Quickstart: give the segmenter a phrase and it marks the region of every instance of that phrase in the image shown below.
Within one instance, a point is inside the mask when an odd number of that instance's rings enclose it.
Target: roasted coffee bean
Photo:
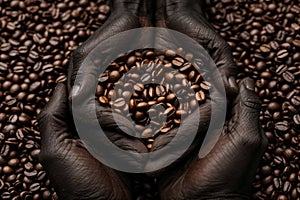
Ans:
[[[200,87],[204,90],[209,90],[211,88],[211,84],[209,82],[205,81],[203,81],[200,85]]]
[[[147,110],[148,108],[148,103],[146,102],[141,102],[136,105],[136,109],[141,110]]]
[[[260,50],[264,53],[268,53],[272,50],[271,49],[270,45],[266,44],[262,44],[264,45],[260,46]]]
[[[293,96],[293,98],[291,100],[292,104],[296,105],[294,106],[299,106],[300,104],[300,96]]]
[[[121,98],[117,99],[116,99],[113,104],[115,106],[119,108],[124,106],[126,102],[125,103],[125,99]]]
[[[110,81],[114,81],[112,82],[119,80],[120,76],[120,73],[117,71],[112,71],[109,76]]]
[[[176,56],[176,52],[172,50],[166,50],[165,52],[165,56],[171,58]]]
[[[293,116],[293,120],[296,125],[300,125],[300,114],[296,114]]]
[[[153,136],[153,130],[150,128],[148,128],[144,130],[141,135],[141,138],[149,138]]]
[[[143,112],[137,111],[134,116],[136,118],[134,119],[140,120],[144,119],[145,115]]]
[[[147,82],[151,79],[151,75],[147,73],[141,76],[142,83],[143,82]]]
[[[109,103],[109,102],[107,98],[108,97],[102,96],[100,97],[99,98],[100,103],[104,104],[104,105]]]
[[[3,71],[4,72],[8,70],[8,65],[6,63],[0,62],[0,71]]]
[[[142,84],[138,84],[134,85],[134,90],[139,93],[143,91],[144,89],[144,85]]]
[[[30,191],[34,192],[39,190],[40,188],[40,184],[39,183],[35,183],[31,185],[30,186]]]
[[[177,67],[177,68],[182,66],[184,62],[184,59],[180,57],[177,57],[172,60],[172,64],[176,67]]]
[[[191,63],[185,63],[179,70],[180,72],[184,72],[185,73],[189,71],[192,67]]]
[[[273,34],[275,32],[275,28],[274,27],[272,24],[267,24],[266,26],[266,30],[269,34]]]
[[[290,83],[294,82],[295,78],[293,74],[291,72],[287,71],[283,72],[282,76],[284,80]]]
[[[290,192],[291,188],[291,183],[288,181],[287,180],[284,184],[283,188],[283,192],[287,193]]]
[[[127,60],[126,64],[128,65],[126,66],[131,66],[135,63],[136,59],[136,57],[134,56],[130,56]]]
[[[276,111],[280,109],[280,104],[276,102],[272,102],[268,104],[267,108],[271,111]]]
[[[289,54],[287,50],[285,49],[280,50],[277,54],[277,56],[279,59],[283,59],[286,58]]]
[[[283,74],[287,69],[288,69],[286,65],[281,65],[276,69],[276,73],[279,75]]]
[[[200,90],[200,91],[196,93],[196,100],[200,102],[206,101],[205,100],[205,93],[204,92]]]

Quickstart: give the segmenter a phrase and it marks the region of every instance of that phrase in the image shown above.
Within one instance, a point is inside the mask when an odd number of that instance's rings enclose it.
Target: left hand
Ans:
[[[56,88],[54,93],[50,101],[38,117],[39,126],[41,134],[41,152],[39,158],[47,173],[60,199],[67,200],[92,200],[109,199],[113,200],[117,199],[121,200],[125,199],[129,200],[133,198],[131,193],[132,189],[130,180],[125,173],[118,172],[104,165],[94,158],[87,150],[82,142],[74,137],[74,130],[72,126],[72,117],[69,116],[67,85],[63,83],[59,83]]]

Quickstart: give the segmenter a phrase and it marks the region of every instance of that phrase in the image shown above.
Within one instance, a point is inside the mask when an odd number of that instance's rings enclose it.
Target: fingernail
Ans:
[[[249,78],[247,78],[244,82],[245,85],[247,89],[252,90],[250,91],[255,91],[255,85],[253,80]]]
[[[75,85],[72,87],[71,96],[72,97],[77,96],[79,92],[80,88],[80,86],[79,85]]]

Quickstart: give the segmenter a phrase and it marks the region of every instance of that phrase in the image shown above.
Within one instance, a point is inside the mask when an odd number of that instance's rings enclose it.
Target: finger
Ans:
[[[122,40],[119,37],[118,43],[111,41],[107,41],[107,39],[118,34],[130,29],[139,28],[139,22],[137,18],[131,17],[125,14],[121,17],[115,16],[117,14],[111,14],[111,16],[105,24],[99,29],[80,47],[75,51],[72,57],[69,67],[68,82],[69,90],[75,97],[78,94],[84,94],[84,92],[88,87],[90,83],[88,82],[92,76],[95,81],[97,74],[96,76],[97,68],[99,72],[100,65],[94,68],[90,66],[85,66],[84,69],[81,69],[83,62],[86,58],[89,53],[101,44],[103,48],[99,48],[101,58],[106,59],[101,62],[104,63],[109,60],[113,61],[112,54],[111,52],[115,53],[122,52],[123,49],[121,47],[126,47],[130,48],[130,44],[134,42],[135,40],[134,36],[123,37]],[[78,78],[82,81],[80,85],[75,86],[74,92],[70,87],[74,85],[76,78]],[[120,47],[120,50],[115,47]],[[106,43],[102,42],[106,41]]]
[[[38,117],[39,128],[41,133],[41,144],[42,148],[49,148],[64,140],[66,138],[70,136],[69,134],[68,115],[68,108],[67,87],[65,83],[58,83],[53,94],[52,98],[43,110]]]
[[[260,126],[259,116],[261,108],[261,102],[254,90],[254,82],[251,78],[247,78],[240,82],[239,94],[236,99],[232,114],[234,115],[229,124],[229,132],[233,132],[234,134],[239,135],[235,138],[240,138],[244,142],[253,145],[257,144],[258,145],[262,143],[265,138],[261,125]],[[233,127],[236,131],[230,131]]]
[[[229,96],[235,96],[238,91],[238,87],[236,83],[236,78],[238,71],[238,69],[233,60],[233,59],[230,47],[224,39],[217,33],[212,25],[205,19],[203,15],[195,13],[193,16],[195,21],[199,24],[196,36],[196,40],[200,40],[199,44],[200,43],[207,49],[214,60],[222,76],[224,83],[226,91]],[[197,9],[200,11],[201,9]]]
[[[258,125],[259,121],[259,115],[261,108],[261,102],[258,96],[255,92],[255,88],[253,79],[247,78],[240,83],[239,94],[239,96],[240,102],[236,112],[240,113],[239,121],[246,125],[250,127],[254,124]],[[245,120],[247,119],[252,119],[250,120]]]
[[[225,41],[225,40],[218,35],[204,17],[200,15],[193,15],[189,13],[185,15],[174,17],[168,20],[167,24],[168,28],[174,29],[187,35],[192,38],[204,47],[209,53],[215,62],[218,69],[222,75],[226,91],[228,94],[228,96],[235,96],[238,91],[238,87],[236,83],[235,78],[238,72],[238,69],[234,63],[229,45]]]
[[[238,71],[238,69],[236,65],[233,60],[232,53],[230,47],[223,38],[220,37],[212,28],[208,29],[202,27],[198,28],[203,30],[199,30],[197,35],[196,40],[206,48],[214,61],[222,77],[227,95],[230,97],[236,96],[238,92],[238,86],[236,83],[236,78]],[[202,20],[206,21],[205,19]]]
[[[221,75],[224,82],[225,89],[227,93],[227,96],[230,98],[235,97],[238,92],[238,86],[236,82],[236,78],[238,71],[238,69],[233,60],[230,48],[227,43],[225,45],[224,40],[223,45],[220,41],[220,45],[219,48],[216,52],[220,54],[214,54],[213,59],[215,60],[217,67],[220,72]],[[219,39],[222,40],[224,39]]]

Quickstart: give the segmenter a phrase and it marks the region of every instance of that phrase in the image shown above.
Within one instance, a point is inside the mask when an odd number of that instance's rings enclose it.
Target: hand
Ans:
[[[80,47],[73,54],[70,61],[68,87],[62,83],[58,85],[51,100],[39,117],[39,122],[42,139],[42,148],[40,156],[41,162],[45,168],[53,186],[61,199],[68,199],[72,200],[77,199],[133,199],[131,184],[132,178],[127,174],[115,171],[95,159],[86,148],[86,147],[77,136],[70,113],[71,107],[71,101],[78,101],[87,97],[85,95],[96,78],[90,79],[95,69],[87,67],[83,69],[88,73],[82,73],[79,69],[87,56],[98,44],[106,39],[123,31],[139,27],[146,24],[151,24],[147,16],[145,4],[141,0],[131,1],[116,0],[112,2],[112,12],[106,23],[98,30]],[[113,120],[111,111],[97,104],[98,116],[109,138],[122,148],[136,152],[147,152],[146,147],[137,139],[124,136]],[[79,88],[73,87],[75,78],[82,80]],[[87,134],[91,135],[94,129],[91,129]],[[90,105],[98,102],[90,101]],[[83,123],[88,122],[83,119]],[[125,126],[127,121],[124,120]],[[68,91],[72,91],[71,95]]]
[[[84,60],[87,56],[95,47],[108,38],[128,30],[145,26],[149,26],[153,23],[149,19],[149,4],[148,6],[149,1],[139,0],[125,1],[127,0],[112,0],[111,3],[112,11],[109,17],[105,23],[86,41],[78,48],[74,51],[70,60],[69,70],[68,89],[72,89],[70,88],[73,87],[74,81],[77,75],[81,77],[81,74],[77,74]],[[124,42],[128,42],[125,40],[129,38],[124,38]],[[82,88],[86,89],[84,84]],[[81,93],[81,90],[77,92]]]
[[[185,34],[193,39],[201,45],[207,50],[212,58],[215,62],[223,78],[224,83],[228,97],[237,93],[237,85],[234,83],[236,82],[237,68],[233,60],[229,46],[224,39],[222,39],[220,35],[218,35],[208,21],[204,18],[202,9],[203,7],[202,0],[158,0],[156,8],[156,26],[168,28]]]
[[[63,83],[59,83],[56,88],[51,100],[40,114],[38,119],[41,136],[41,147],[40,160],[44,167],[60,199],[69,200],[92,200],[109,199],[113,200],[118,199],[132,199],[131,188],[130,182],[125,174],[111,169],[100,163],[89,153],[80,140],[74,138],[74,130],[71,125],[72,123],[68,108],[67,86]]]
[[[103,26],[96,31],[82,46],[75,50],[70,60],[68,84],[69,96],[69,107],[72,109],[71,102],[78,102],[78,104],[85,104],[82,102],[88,102],[86,107],[81,111],[81,115],[77,115],[83,123],[90,124],[94,122],[90,118],[90,112],[85,112],[88,111],[94,112],[93,107],[96,103],[97,115],[98,119],[106,129],[106,133],[112,141],[114,141],[116,145],[123,149],[131,150],[135,152],[147,152],[145,145],[138,139],[127,137],[121,129],[119,129],[109,108],[103,107],[94,99],[95,95],[95,90],[91,89],[97,85],[98,77],[97,73],[106,68],[106,66],[98,66],[85,64],[84,61],[91,52],[101,43],[107,39],[118,34],[131,29],[137,28],[151,24],[149,13],[149,1],[137,0],[132,1],[118,0],[114,0],[112,3],[112,12],[110,16]],[[130,46],[129,41],[141,41],[141,39],[128,36],[130,38],[122,38],[122,43],[118,43],[119,46]],[[126,118],[118,116],[123,123],[124,127],[131,131],[134,129]],[[106,43],[105,53],[109,54],[115,46]],[[80,84],[78,85],[74,85],[76,79]]]
[[[252,80],[248,79],[244,79],[239,85],[239,93],[233,102],[231,111],[228,114],[230,117],[224,127],[220,138],[210,153],[203,157],[199,157],[198,152],[183,161],[157,179],[161,196],[161,199],[206,199],[250,199],[251,186],[258,164],[267,144],[267,140],[260,125],[259,121],[260,101],[254,90],[254,84]]]

